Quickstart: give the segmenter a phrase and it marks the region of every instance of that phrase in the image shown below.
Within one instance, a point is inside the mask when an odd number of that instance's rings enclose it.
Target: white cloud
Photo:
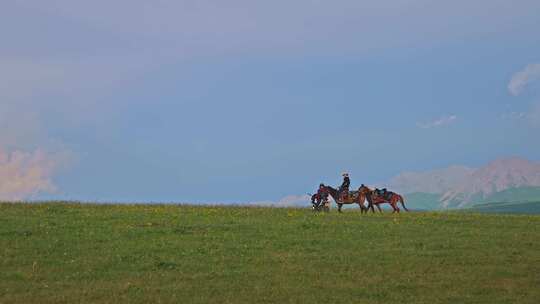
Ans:
[[[73,155],[63,143],[48,134],[43,119],[35,108],[33,103],[17,99],[18,101],[0,103],[0,152],[0,201],[13,201],[38,198],[41,193],[54,193],[57,189],[53,182],[53,178],[59,170],[68,166],[73,160]]]
[[[520,94],[526,87],[528,85],[536,80],[540,79],[540,63],[534,63],[528,65],[521,71],[515,73],[512,77],[508,85],[508,89],[512,95],[516,96]]]
[[[52,180],[53,173],[67,161],[67,156],[62,154],[47,154],[42,150],[38,149],[32,152],[26,152],[18,150],[12,151],[7,151],[0,148],[0,200],[7,201],[23,200],[35,197],[38,193],[52,193],[57,190]]]
[[[527,65],[524,69],[520,71],[515,73],[512,77],[508,85],[508,89],[512,95],[517,96],[523,92],[525,88],[534,82],[540,81],[540,63],[533,63]],[[514,112],[503,115],[503,118],[508,119],[514,119],[523,120],[530,124],[533,127],[540,127],[540,101],[532,103],[528,111],[526,112]]]
[[[457,119],[457,115],[447,115],[432,121],[420,123],[417,123],[417,127],[427,129],[433,128],[440,127],[454,123]]]

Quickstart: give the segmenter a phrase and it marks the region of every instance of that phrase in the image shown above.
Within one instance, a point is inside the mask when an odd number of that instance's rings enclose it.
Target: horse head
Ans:
[[[359,193],[366,195],[370,194],[371,192],[372,194],[372,190],[368,187],[363,184],[359,187],[359,190],[358,188]]]

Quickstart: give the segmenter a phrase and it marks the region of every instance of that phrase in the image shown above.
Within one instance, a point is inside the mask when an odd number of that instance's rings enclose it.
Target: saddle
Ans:
[[[357,199],[359,195],[359,191],[349,191],[346,196],[344,195],[340,196],[343,200],[344,201],[353,201]]]
[[[384,200],[386,201],[390,200],[394,193],[395,192],[389,191],[388,191],[385,193],[382,192],[378,193],[376,191],[376,198],[380,200]]]

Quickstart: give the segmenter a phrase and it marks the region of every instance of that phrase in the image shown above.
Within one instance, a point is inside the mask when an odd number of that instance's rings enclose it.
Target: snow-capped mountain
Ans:
[[[494,193],[513,188],[533,186],[540,186],[540,164],[523,159],[517,158],[509,158],[496,160],[483,167],[478,169],[467,179],[466,179],[453,189],[444,193],[441,199],[442,207],[449,207],[456,204],[458,208],[470,203],[475,198],[479,198],[483,199]]]
[[[416,192],[432,193],[441,195],[440,200],[440,208],[463,207],[475,201],[483,200],[491,195],[508,189],[524,187],[540,187],[540,163],[533,162],[520,158],[513,157],[496,160],[480,168],[475,169],[462,166],[453,166],[443,169],[426,172],[413,172],[403,173],[391,179],[389,184],[391,188],[406,194]]]

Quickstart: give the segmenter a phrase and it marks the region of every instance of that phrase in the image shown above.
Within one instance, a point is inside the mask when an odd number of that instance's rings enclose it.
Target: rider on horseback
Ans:
[[[322,182],[319,186],[319,190],[318,188],[316,195],[315,193],[311,198],[312,203],[315,207],[315,208],[319,207],[321,203],[325,204],[328,200],[329,193],[327,188],[326,187]]]
[[[349,192],[350,182],[349,174],[346,172],[344,172],[343,174],[342,172],[343,180],[342,184],[339,189],[340,195],[341,200],[345,200],[348,196]]]

